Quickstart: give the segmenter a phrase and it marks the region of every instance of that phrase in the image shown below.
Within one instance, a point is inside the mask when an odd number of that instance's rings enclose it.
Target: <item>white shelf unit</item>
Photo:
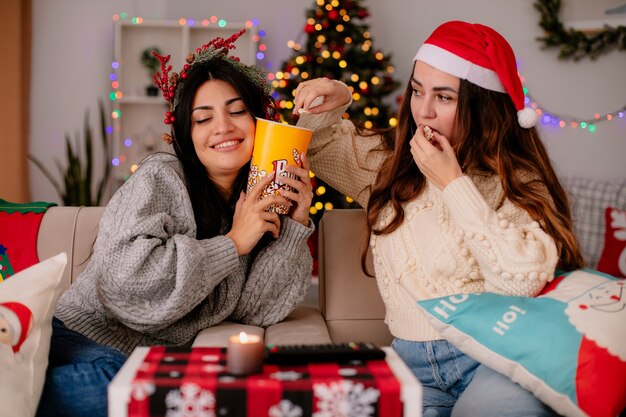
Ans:
[[[257,26],[249,23],[229,23],[220,25],[219,21],[200,21],[192,25],[187,22],[171,21],[146,21],[134,19],[115,21],[114,62],[119,65],[114,71],[117,88],[112,88],[112,93],[119,98],[112,100],[114,175],[119,185],[134,171],[133,167],[149,154],[161,151],[174,153],[172,147],[161,140],[162,134],[169,131],[169,127],[163,121],[168,107],[159,90],[158,96],[147,96],[146,87],[154,84],[147,69],[141,64],[141,55],[144,49],[158,47],[163,55],[171,54],[172,71],[179,72],[184,65],[186,56],[219,35],[225,39],[245,28],[246,32],[236,42],[237,48],[229,52],[248,64],[256,64],[259,39]]]

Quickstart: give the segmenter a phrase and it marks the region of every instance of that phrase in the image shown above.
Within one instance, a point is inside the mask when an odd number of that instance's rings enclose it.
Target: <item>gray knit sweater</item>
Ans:
[[[105,209],[91,259],[85,270],[59,300],[56,315],[68,327],[96,341],[129,353],[137,346],[161,344],[177,346],[189,346],[199,331],[228,319],[248,324],[266,327],[283,319],[303,300],[310,284],[312,261],[306,242],[314,230],[282,216],[279,237],[254,255],[238,256],[232,239],[222,235],[202,240],[196,239],[196,225],[181,166],[176,157],[161,153],[148,159],[115,194]]]

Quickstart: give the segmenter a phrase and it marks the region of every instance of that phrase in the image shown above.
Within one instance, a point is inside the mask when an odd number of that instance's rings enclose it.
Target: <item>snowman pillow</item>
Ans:
[[[626,406],[626,281],[592,270],[584,269],[557,276],[537,298],[498,295],[492,293],[474,294],[461,294],[418,302],[418,306],[426,312],[429,320],[439,333],[465,353],[523,386],[560,414],[569,416],[616,417]]]
[[[51,320],[58,299],[62,290],[61,281],[67,258],[65,252],[28,268],[0,282],[0,393],[1,415],[30,417],[35,415],[42,390],[47,366],[51,332]]]

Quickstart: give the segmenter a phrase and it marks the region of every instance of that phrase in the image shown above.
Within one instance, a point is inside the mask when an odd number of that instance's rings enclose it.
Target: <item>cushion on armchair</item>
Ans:
[[[616,417],[626,406],[626,294],[626,281],[585,268],[557,277],[540,296],[533,298],[501,295],[492,293],[472,294],[460,294],[417,302],[418,306],[426,312],[429,320],[439,333],[465,353],[523,386],[560,414],[568,416]]]
[[[61,281],[67,261],[66,253],[62,253],[21,271],[0,282],[0,392],[1,416],[34,416],[42,390],[47,366],[51,332],[51,322],[56,303],[62,291]]]
[[[611,207],[626,210],[626,179],[617,179],[601,180],[589,178],[573,177],[566,177],[561,179],[570,200],[575,231],[580,245],[581,251],[587,267],[597,269],[605,238],[605,211],[607,207]]]
[[[612,207],[607,207],[605,219],[605,234],[604,245],[597,268],[599,271],[623,278],[626,277],[626,211]]]

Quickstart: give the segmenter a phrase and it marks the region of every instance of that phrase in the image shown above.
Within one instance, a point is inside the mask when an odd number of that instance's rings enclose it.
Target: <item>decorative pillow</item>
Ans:
[[[493,293],[473,294],[461,294],[418,302],[418,306],[426,312],[429,320],[442,336],[468,355],[517,382],[559,413],[568,416],[616,417],[626,405],[626,281],[592,270],[582,269],[556,277],[537,298],[498,295]]]
[[[0,282],[0,402],[3,416],[34,416],[42,390],[47,366],[51,332],[51,321],[54,310],[62,289],[61,282],[64,269],[68,259],[64,252],[47,260],[32,266]]]
[[[617,208],[607,207],[605,211],[605,233],[604,246],[597,267],[599,271],[619,277],[626,278],[626,211]]]

